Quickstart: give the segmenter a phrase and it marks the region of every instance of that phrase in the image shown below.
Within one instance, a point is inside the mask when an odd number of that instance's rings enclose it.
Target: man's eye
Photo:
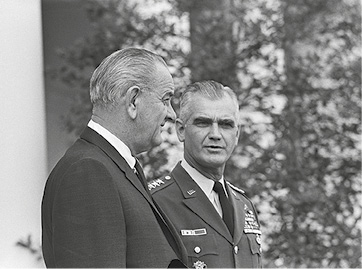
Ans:
[[[171,98],[165,98],[163,99],[162,100],[163,104],[165,105],[169,105],[171,101]]]
[[[222,122],[218,124],[220,125],[219,126],[224,129],[231,129],[235,127],[235,124],[232,122]]]
[[[205,128],[210,126],[210,123],[206,121],[196,121],[195,120],[194,125],[201,128]]]

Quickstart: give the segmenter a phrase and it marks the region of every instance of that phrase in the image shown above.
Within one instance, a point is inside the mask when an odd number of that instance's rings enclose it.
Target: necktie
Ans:
[[[147,187],[145,175],[144,175],[142,167],[140,163],[137,158],[134,159],[136,160],[135,167],[135,172],[142,184],[148,193],[148,187]]]
[[[216,193],[218,193],[221,206],[223,214],[223,219],[231,234],[232,236],[233,234],[234,229],[233,214],[233,208],[230,202],[226,196],[224,189],[221,183],[219,182],[215,182],[213,189]]]

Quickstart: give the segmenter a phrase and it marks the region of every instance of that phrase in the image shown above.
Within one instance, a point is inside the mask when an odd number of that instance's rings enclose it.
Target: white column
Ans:
[[[0,0],[0,141],[0,267],[44,267],[43,262],[36,261],[36,256],[26,249],[16,246],[16,242],[31,235],[33,240],[33,246],[36,248],[40,246],[41,229],[40,208],[44,183],[47,176],[46,155],[45,116],[43,77],[42,37],[41,24],[41,0]]]

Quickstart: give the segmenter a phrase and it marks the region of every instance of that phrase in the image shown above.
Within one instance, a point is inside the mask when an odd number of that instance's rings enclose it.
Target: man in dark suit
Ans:
[[[183,93],[180,104],[180,114],[176,122],[176,129],[179,140],[184,143],[184,159],[176,165],[171,174],[161,179],[152,181],[148,184],[154,199],[174,224],[181,235],[188,252],[188,266],[196,268],[256,268],[261,267],[261,233],[256,211],[253,204],[246,196],[244,192],[227,182],[224,177],[225,164],[237,144],[239,135],[238,116],[239,111],[237,98],[231,89],[213,81],[204,81],[189,85]]]
[[[175,115],[170,103],[174,88],[173,80],[163,59],[154,53],[141,49],[130,48],[115,52],[103,60],[94,72],[90,82],[90,96],[93,107],[91,120],[79,138],[64,155],[51,172],[45,187],[42,204],[42,241],[43,255],[47,267],[106,267],[123,268],[127,267],[150,268],[182,267],[180,260],[186,260],[186,251],[173,226],[154,203],[147,189],[143,172],[134,156],[162,142],[161,128],[167,120],[174,120]]]

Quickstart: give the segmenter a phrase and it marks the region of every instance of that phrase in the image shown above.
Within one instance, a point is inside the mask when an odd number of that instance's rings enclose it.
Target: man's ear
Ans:
[[[138,109],[139,103],[140,88],[137,86],[131,86],[126,92],[126,103],[127,111],[129,115],[132,119],[135,119],[137,116]]]
[[[185,127],[183,121],[181,119],[177,118],[175,122],[176,132],[178,138],[180,142],[184,142],[185,138]]]

